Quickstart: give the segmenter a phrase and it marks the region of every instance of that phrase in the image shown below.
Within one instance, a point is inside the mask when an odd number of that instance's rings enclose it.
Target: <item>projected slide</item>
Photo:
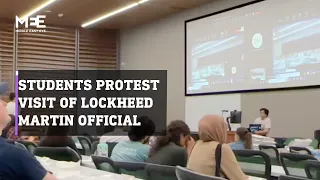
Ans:
[[[186,50],[187,82],[186,87],[187,94],[234,92],[251,90],[268,89],[309,86],[320,85],[320,16],[319,11],[314,7],[320,7],[320,1],[316,0],[298,0],[286,1],[268,0],[223,13],[192,21],[187,22],[186,45]]]

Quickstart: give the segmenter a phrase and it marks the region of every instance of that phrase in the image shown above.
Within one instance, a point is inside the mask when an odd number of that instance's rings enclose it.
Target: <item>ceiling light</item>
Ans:
[[[34,14],[42,9],[46,7],[52,3],[56,1],[57,0],[49,0],[44,3],[33,9],[28,13],[22,16],[22,19],[24,19]]]
[[[59,16],[57,17],[63,17],[65,15],[61,13],[57,15]]]
[[[127,6],[123,7],[119,9],[106,14],[91,21],[85,23],[80,26],[85,27],[86,27],[98,22],[102,20],[115,15],[132,8],[148,1],[150,0],[141,0],[135,3],[133,3]]]

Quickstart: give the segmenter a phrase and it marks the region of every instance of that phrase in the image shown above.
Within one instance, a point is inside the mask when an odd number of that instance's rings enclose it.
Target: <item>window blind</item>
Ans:
[[[84,29],[80,29],[79,32],[79,69],[102,69],[113,70],[117,68],[117,32],[114,30],[98,30]]]
[[[9,92],[13,91],[14,81],[14,73],[13,75],[14,69],[14,27],[12,23],[1,22],[0,25],[0,81],[4,82],[8,82],[9,86]]]
[[[75,69],[76,59],[76,36],[75,29],[49,26],[46,27],[46,32],[42,33],[18,33],[17,58],[17,70],[55,70],[59,69],[64,70],[71,69]]]

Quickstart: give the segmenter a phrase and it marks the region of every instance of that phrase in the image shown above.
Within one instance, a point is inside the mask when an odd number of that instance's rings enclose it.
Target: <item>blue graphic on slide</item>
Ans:
[[[316,78],[315,75],[320,72],[320,50],[319,46],[320,38],[320,19],[314,19],[312,20],[298,22],[287,25],[274,29],[273,32],[274,48],[273,52],[274,56],[273,67],[273,77],[270,76],[269,83],[284,83],[292,81],[305,80],[312,78]]]
[[[242,51],[241,44],[242,46],[244,42],[244,38],[243,34],[232,34],[234,35],[227,36],[220,39],[207,42],[197,45],[192,49],[192,72],[193,88],[194,90],[204,88],[202,87],[212,86],[217,84],[226,83],[228,84],[242,80],[241,76],[236,75],[240,73],[240,67],[237,63],[241,63]],[[230,79],[230,77],[234,77],[234,79]]]

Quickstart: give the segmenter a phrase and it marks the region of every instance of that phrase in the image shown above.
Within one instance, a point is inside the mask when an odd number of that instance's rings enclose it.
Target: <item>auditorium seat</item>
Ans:
[[[154,164],[147,164],[145,168],[146,169],[147,177],[148,180],[164,180],[162,179],[169,180],[177,180],[177,178],[175,172],[175,166],[170,166]]]
[[[176,175],[178,179],[179,180],[227,180],[225,179],[220,177],[210,176],[204,175],[190,170],[182,167],[181,166],[177,166],[176,169]]]

